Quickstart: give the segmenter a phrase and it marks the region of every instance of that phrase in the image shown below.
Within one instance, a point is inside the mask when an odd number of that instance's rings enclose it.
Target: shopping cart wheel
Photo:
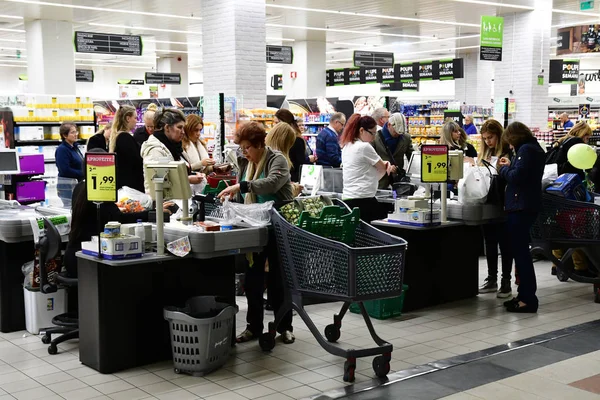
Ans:
[[[48,348],[48,352],[50,355],[54,355],[58,353],[58,350],[56,345],[50,345]]]
[[[263,333],[259,338],[259,344],[260,348],[264,351],[271,351],[275,346],[275,338],[272,334],[268,333]]]
[[[177,368],[174,368],[174,373],[177,374],[181,374],[181,370]]]
[[[340,328],[334,324],[330,324],[325,327],[325,335],[328,341],[333,343],[334,342],[338,342],[336,341],[340,338],[341,334]]]
[[[569,276],[561,270],[562,269],[557,268],[557,279],[562,282],[566,282],[569,280]]]
[[[45,335],[41,337],[43,338],[41,340],[43,344],[50,344],[51,340],[51,336],[47,334],[45,334]]]
[[[373,369],[377,377],[382,378],[386,377],[389,372],[391,367],[390,366],[389,360],[385,359],[387,358],[383,356],[378,356],[374,358],[372,363]]]
[[[354,382],[355,378],[355,374],[356,364],[355,360],[350,359],[344,363],[344,372],[343,381],[346,382]]]

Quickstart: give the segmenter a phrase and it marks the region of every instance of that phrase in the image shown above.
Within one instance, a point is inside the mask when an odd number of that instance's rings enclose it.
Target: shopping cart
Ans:
[[[594,284],[595,303],[600,303],[600,259],[597,252],[600,247],[600,206],[591,203],[569,200],[553,195],[543,194],[541,211],[531,230],[532,242],[531,254],[540,253],[553,262],[557,269],[557,273],[561,281],[565,281],[570,278],[578,282]],[[581,249],[586,255],[590,261],[589,270],[597,275],[596,277],[582,276],[577,274],[572,259],[573,252],[577,249]],[[560,260],[552,254],[552,249],[567,249]]]
[[[363,303],[367,300],[396,297],[401,295],[407,241],[383,232],[361,221],[356,224],[356,230],[349,244],[319,236],[287,222],[276,210],[272,210],[272,222],[275,232],[287,294],[285,303],[278,312],[274,322],[269,323],[268,332],[262,334],[259,339],[259,344],[264,351],[271,351],[275,346],[276,328],[286,313],[292,309],[296,310],[320,345],[328,352],[346,359],[344,366],[344,381],[353,382],[357,358],[377,355],[372,362],[374,373],[379,377],[384,377],[390,372],[390,363],[393,346],[379,337],[376,333]],[[341,336],[342,319],[353,302],[358,304],[370,334],[377,346],[363,349],[344,349],[334,344]],[[340,312],[333,316],[333,324],[327,325],[323,336],[304,309],[304,304],[308,298],[344,302]],[[345,206],[341,201],[338,205]]]

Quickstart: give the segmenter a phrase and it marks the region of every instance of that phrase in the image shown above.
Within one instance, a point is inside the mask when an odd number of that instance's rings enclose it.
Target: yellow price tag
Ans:
[[[103,202],[117,202],[116,164],[116,154],[112,153],[86,153],[86,175],[87,197],[88,201]]]
[[[421,181],[427,183],[440,183],[447,182],[448,178],[448,147],[445,145],[423,145],[421,148]]]

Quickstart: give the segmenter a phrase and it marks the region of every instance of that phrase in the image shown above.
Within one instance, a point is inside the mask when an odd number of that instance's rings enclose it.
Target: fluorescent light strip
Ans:
[[[21,33],[25,33],[26,31],[22,29],[16,29],[4,28],[0,28],[0,31],[5,32],[12,32]]]
[[[600,17],[597,18],[593,20],[564,23],[556,25],[552,25],[551,28],[558,28],[575,26],[591,24],[596,24],[600,21]]]
[[[353,16],[366,17],[395,20],[439,24],[443,24],[457,26],[464,26],[479,27],[479,24],[463,23],[459,22],[435,20],[430,19],[418,18],[403,17],[373,14],[354,12],[309,8],[292,6],[269,4],[267,2],[266,7],[294,10],[299,11],[304,11],[321,13]]]
[[[78,5],[66,4],[42,1],[28,0],[5,0],[7,1],[17,3],[37,5],[58,7],[67,8],[97,11],[105,13],[115,13],[150,16],[169,18],[193,20],[201,20],[201,17],[188,16],[160,13],[145,12],[101,7],[97,7]]]
[[[202,45],[198,43],[186,42],[166,41],[158,40],[146,39],[148,40],[144,40],[144,42],[149,43],[155,43],[168,44],[187,45],[196,46],[200,46]]]
[[[95,62],[116,63],[120,63],[125,62],[128,64],[152,65],[152,63],[147,61],[132,61],[126,60],[126,61],[114,59],[97,59],[79,58],[75,58],[74,61],[79,62]]]
[[[527,10],[533,10],[536,8],[529,6],[525,6],[521,5],[504,3],[487,1],[473,0],[450,0],[457,2],[475,4],[492,6],[509,8],[513,8]]]
[[[27,58],[27,56],[25,55],[21,55],[20,57],[16,55],[8,54],[0,54],[0,57],[4,57],[19,58]]]
[[[179,53],[192,54],[201,55],[204,53],[200,52],[194,52],[178,50],[172,50],[160,49],[156,49],[155,52],[170,53]]]
[[[25,51],[27,50],[23,48],[13,47],[9,47],[1,46],[0,44],[0,50],[12,50]]]
[[[0,18],[10,19],[14,19],[23,20],[23,17],[19,16],[15,16],[11,15],[0,14]]]
[[[85,64],[77,63],[76,66],[99,67],[120,68],[141,69],[151,70],[155,67],[150,65],[146,67],[144,66],[135,66],[121,65],[101,64]]]
[[[88,23],[89,26],[94,26],[125,29],[138,30],[156,31],[160,32],[177,33],[181,33],[194,34],[201,35],[201,32],[187,31],[167,29],[158,28],[142,27],[122,25],[118,25],[98,23]]]
[[[555,13],[566,14],[571,15],[588,16],[586,17],[594,16],[594,13],[585,12],[577,11],[564,10],[556,9],[552,9],[552,12]],[[600,17],[600,15],[595,14],[599,17]]]
[[[467,39],[476,38],[480,36],[479,34],[473,34],[475,35],[470,35],[433,40],[419,41],[415,42],[411,42],[403,44],[394,44],[374,45],[370,45],[374,48],[378,49],[392,47],[398,47],[419,44],[433,43],[437,43],[445,41],[460,40]],[[354,46],[359,46],[355,49],[350,49],[338,50],[327,52],[325,54],[333,54],[345,52],[349,51],[365,49],[369,47],[368,45],[359,45],[350,43],[336,42],[332,44]]]
[[[350,33],[363,35],[366,34],[377,36],[399,37],[412,38],[421,38],[432,39],[432,36],[420,36],[416,35],[396,34],[378,32],[370,31],[360,31],[340,29],[328,28],[323,28],[303,26],[288,25],[276,24],[264,24],[268,27],[288,28],[295,29],[310,30],[330,32]]]
[[[3,59],[0,59],[1,62],[11,62],[25,64],[28,62],[24,60]]]
[[[268,37],[267,36],[266,40],[279,41],[286,42],[284,41],[289,41],[294,42],[295,40],[296,39],[286,38]]]
[[[1,40],[0,38],[0,42],[9,42],[20,43],[24,43],[27,41],[23,40],[15,39],[10,39],[2,38]]]
[[[0,67],[11,67],[15,68],[13,67],[22,68],[26,68],[26,66],[25,65],[7,64],[0,64]]]

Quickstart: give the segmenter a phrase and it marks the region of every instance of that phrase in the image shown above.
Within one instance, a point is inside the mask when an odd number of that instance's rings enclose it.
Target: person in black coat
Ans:
[[[144,125],[137,128],[133,133],[133,137],[140,147],[155,131],[154,119],[157,108],[156,104],[150,104],[147,109],[143,116]]]
[[[124,186],[143,192],[145,191],[144,185],[143,160],[140,154],[140,148],[130,133],[135,126],[137,121],[137,113],[135,108],[127,105],[122,105],[118,110],[113,121],[113,126],[109,146],[109,152],[117,154],[116,164],[117,170],[117,188],[119,189]]]
[[[109,148],[109,140],[111,135],[112,127],[112,121],[107,123],[105,127],[94,135],[88,140],[87,147],[88,153],[92,149],[102,149],[108,152]]]
[[[280,109],[275,114],[274,123],[282,122],[286,122],[293,128],[296,135],[295,141],[289,152],[289,156],[292,166],[290,173],[292,182],[299,182],[301,168],[303,164],[308,164],[314,162],[314,156],[307,156],[306,150],[308,145],[302,136],[302,133],[294,115],[288,109]]]
[[[535,272],[529,249],[530,236],[529,232],[540,210],[542,195],[542,180],[545,163],[545,152],[527,126],[519,122],[513,122],[505,130],[503,138],[514,149],[516,154],[511,162],[507,157],[502,157],[499,161],[500,168],[499,173],[507,183],[505,195],[505,210],[507,214],[507,230],[509,237],[509,243],[514,259],[520,282],[518,289],[518,296],[504,303],[507,311],[519,313],[533,313],[537,312],[539,302],[536,293],[537,288]]]

